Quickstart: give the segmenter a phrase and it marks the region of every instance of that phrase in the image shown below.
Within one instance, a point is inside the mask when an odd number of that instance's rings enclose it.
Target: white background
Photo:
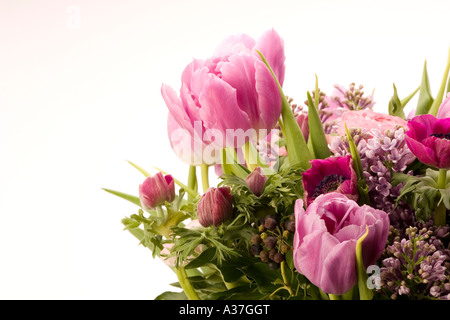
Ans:
[[[161,84],[166,83],[179,90],[181,72],[191,59],[209,57],[223,38],[235,33],[246,33],[255,38],[272,26],[284,38],[286,58],[285,93],[301,104],[305,99],[307,90],[312,90],[316,73],[322,90],[331,94],[334,84],[363,83],[368,93],[375,89],[376,110],[386,113],[394,82],[402,98],[419,86],[424,60],[427,59],[432,91],[435,96],[440,83],[450,43],[449,31],[450,1],[332,1],[164,0],[158,1],[68,0],[26,1],[0,0],[0,299],[152,299],[165,290],[172,289],[169,284],[177,278],[161,261],[152,259],[150,252],[123,230],[120,219],[136,212],[134,205],[101,191],[104,187],[135,194],[144,177],[126,163],[130,160],[153,172],[152,166],[160,167],[185,182],[188,167],[176,158],[169,146],[166,131],[167,109],[160,95]]]

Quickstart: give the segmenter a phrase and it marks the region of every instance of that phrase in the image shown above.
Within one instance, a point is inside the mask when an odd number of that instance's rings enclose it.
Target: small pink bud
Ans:
[[[300,113],[296,118],[296,120],[306,141],[308,141],[309,135],[309,128],[308,115],[303,113]]]
[[[153,209],[167,202],[172,202],[175,197],[175,187],[173,178],[170,174],[165,176],[159,172],[155,175],[147,178],[139,187],[139,194],[141,205],[144,209]]]
[[[207,190],[202,196],[198,204],[197,212],[199,221],[202,226],[207,227],[213,225],[217,227],[224,222],[230,219],[233,215],[232,198],[229,187],[224,187],[216,188],[212,187]]]
[[[267,177],[263,172],[261,168],[262,167],[258,167],[254,169],[254,171],[249,174],[245,179],[250,189],[256,196],[260,196],[264,187],[265,184],[268,178]]]

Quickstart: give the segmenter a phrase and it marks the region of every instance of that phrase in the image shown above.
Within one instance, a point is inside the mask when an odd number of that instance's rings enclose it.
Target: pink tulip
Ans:
[[[144,182],[139,186],[139,194],[141,205],[146,210],[153,209],[167,202],[172,202],[175,198],[175,187],[173,177],[169,175],[164,176],[160,171],[156,175],[146,178]]]
[[[447,97],[442,103],[440,106],[436,117],[439,119],[448,118],[450,118],[450,91],[448,94],[447,92]]]
[[[161,90],[162,95],[173,119],[183,128],[193,136],[197,135],[202,141],[211,140],[217,148],[242,146],[247,140],[227,137],[227,129],[236,130],[241,129],[245,131],[252,129],[256,131],[262,129],[269,130],[273,128],[277,122],[281,111],[281,97],[276,83],[268,69],[262,61],[255,49],[259,50],[263,53],[281,81],[284,77],[284,48],[283,41],[273,29],[263,34],[260,40],[256,41],[245,35],[235,36],[226,40],[221,44],[212,58],[205,60],[194,60],[187,66],[182,75],[182,83],[179,98],[172,88],[163,84]],[[201,130],[194,130],[196,123],[200,123]]]
[[[232,218],[233,213],[232,200],[231,192],[229,187],[224,187],[216,188],[212,187],[207,190],[202,196],[198,204],[197,211],[198,219],[200,224],[205,227],[212,226],[218,226]]]
[[[350,155],[343,157],[330,157],[326,159],[315,159],[310,161],[312,167],[303,173],[302,174],[302,180],[304,191],[304,200],[308,206],[313,200],[322,194],[332,192],[337,192],[345,195],[349,198],[356,201],[359,197],[357,186],[357,178],[356,173],[353,168],[353,164],[351,156]]]
[[[429,114],[417,116],[408,122],[408,129],[406,132],[406,143],[411,151],[422,163],[441,169],[450,169],[450,118],[439,119]]]
[[[293,248],[293,258],[296,269],[324,292],[338,295],[343,294],[350,290],[357,283],[356,258],[355,253],[357,240],[366,232],[366,225],[370,231],[362,243],[362,259],[365,267],[374,264],[381,255],[385,247],[389,229],[389,217],[384,211],[378,210],[366,205],[360,206],[354,201],[339,193],[329,193],[318,197],[305,211],[301,198],[295,202],[295,230]]]

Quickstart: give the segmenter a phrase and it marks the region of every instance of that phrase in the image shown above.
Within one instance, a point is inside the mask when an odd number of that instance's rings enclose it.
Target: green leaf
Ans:
[[[434,100],[431,94],[429,81],[427,69],[427,62],[425,59],[423,70],[419,96],[415,114],[416,116],[419,115],[427,114]]]
[[[404,113],[402,104],[398,96],[397,91],[395,84],[393,86],[394,90],[394,94],[389,103],[389,108],[388,106],[389,111],[389,115],[400,117],[400,118],[405,119],[405,115]]]
[[[185,268],[186,269],[198,268],[212,262],[213,257],[216,255],[216,248],[212,247],[211,247],[202,252],[199,256],[187,264]]]
[[[369,192],[367,184],[363,173],[363,169],[360,156],[355,143],[345,123],[346,134],[353,163],[353,167],[357,176],[357,186],[359,194],[359,205],[366,204],[370,204],[368,192]]]
[[[439,189],[441,196],[441,200],[444,204],[446,208],[446,209],[450,210],[450,189],[448,188],[444,189]]]
[[[318,111],[317,106],[315,106],[312,100],[311,96],[309,92],[307,92],[308,104],[308,118],[310,135],[309,135],[312,145],[314,152],[315,157],[319,159],[323,159],[328,158],[331,154],[330,149],[329,151],[328,145],[322,123],[320,119]]]
[[[134,163],[130,161],[127,162],[130,164],[143,174],[145,177],[149,177],[151,175],[148,172],[141,167]]]
[[[229,175],[233,174],[243,179],[245,179],[250,173],[250,172],[247,168],[242,165],[238,163],[238,157],[236,152],[234,148],[225,148],[227,149],[222,149],[221,153],[222,157],[222,164],[221,164],[224,174],[229,174]]]
[[[434,101],[430,108],[429,113],[430,114],[434,116],[436,116],[440,106],[443,100],[446,87],[447,77],[448,79],[450,68],[450,48],[449,48],[447,60],[447,63],[441,83],[441,85]]]
[[[305,139],[295,118],[289,104],[278,80],[268,62],[260,51],[256,50],[259,54],[262,60],[266,65],[277,83],[282,99],[282,108],[281,113],[282,123],[281,127],[286,141],[286,146],[290,165],[294,165],[300,163],[303,168],[307,170],[311,166],[309,162],[312,158],[307,146]]]
[[[417,92],[419,92],[420,88],[419,86],[418,88],[406,97],[405,98],[401,100],[401,104],[403,108],[405,107],[410,100],[414,97]]]
[[[362,257],[362,243],[369,233],[369,229],[366,225],[366,233],[357,240],[356,247],[356,262],[357,270],[358,286],[359,290],[360,300],[371,300],[373,297],[373,291],[368,288],[367,283],[368,278]]]
[[[159,295],[154,299],[157,300],[188,300],[186,294],[185,295],[184,291],[180,292],[173,292],[167,291]]]
[[[140,207],[141,207],[141,205],[139,197],[130,195],[128,194],[113,190],[104,188],[101,189],[103,190],[114,195],[131,202],[132,203]]]

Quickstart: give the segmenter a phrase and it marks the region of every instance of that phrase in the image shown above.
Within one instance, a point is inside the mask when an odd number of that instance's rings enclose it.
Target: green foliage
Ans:
[[[428,221],[435,211],[436,205],[443,202],[446,208],[450,210],[450,182],[443,188],[438,188],[439,171],[428,168],[424,176],[416,176],[400,173],[394,173],[391,183],[394,187],[402,183],[404,184],[396,201],[397,203],[402,200],[410,204],[416,213],[417,220]],[[449,181],[449,175],[447,172],[447,181]]]

